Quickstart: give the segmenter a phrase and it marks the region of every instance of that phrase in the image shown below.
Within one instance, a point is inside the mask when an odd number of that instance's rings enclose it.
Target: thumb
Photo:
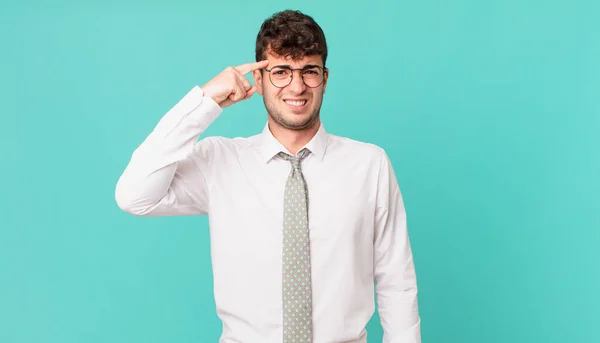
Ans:
[[[251,89],[248,90],[244,98],[243,99],[243,100],[247,100],[248,99],[255,93],[257,89],[256,86],[252,86]]]
[[[234,103],[229,97],[219,103],[219,105],[221,108],[225,108],[230,106]]]

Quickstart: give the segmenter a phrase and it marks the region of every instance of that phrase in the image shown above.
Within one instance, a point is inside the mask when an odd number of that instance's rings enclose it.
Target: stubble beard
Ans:
[[[305,130],[313,127],[319,122],[320,118],[320,112],[321,104],[313,110],[309,117],[301,122],[296,122],[289,120],[283,115],[282,110],[278,108],[269,102],[263,97],[263,101],[266,109],[270,118],[278,125],[283,128],[288,130],[299,131]]]

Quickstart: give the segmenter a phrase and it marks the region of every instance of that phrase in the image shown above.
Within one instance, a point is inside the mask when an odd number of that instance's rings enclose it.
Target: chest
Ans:
[[[253,242],[255,248],[260,247],[278,246],[280,242],[284,211],[284,198],[286,182],[291,170],[290,163],[285,161],[273,161],[265,164],[251,164],[235,163],[216,171],[211,185],[209,214],[212,231],[216,237],[235,237],[239,241]],[[331,164],[313,159],[303,162],[302,171],[307,187],[308,197],[308,228],[312,245],[327,244],[350,244],[362,240],[372,240],[375,205],[376,175],[366,166],[351,162]]]

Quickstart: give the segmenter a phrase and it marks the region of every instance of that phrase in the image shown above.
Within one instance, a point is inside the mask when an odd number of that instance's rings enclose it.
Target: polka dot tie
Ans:
[[[284,206],[283,239],[283,282],[282,286],[283,304],[283,343],[312,343],[312,300],[310,255],[308,229],[308,201],[306,184],[301,171],[301,160],[308,155],[309,151],[303,148],[296,157],[283,153],[278,154],[284,159],[291,162],[292,168],[285,187]]]

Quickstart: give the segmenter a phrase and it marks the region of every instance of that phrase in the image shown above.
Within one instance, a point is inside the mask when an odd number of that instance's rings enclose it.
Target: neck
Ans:
[[[284,128],[269,120],[269,128],[274,137],[291,153],[294,155],[304,146],[315,136],[319,129],[321,124],[319,120],[316,121],[314,125],[305,129],[301,130],[292,130]]]

